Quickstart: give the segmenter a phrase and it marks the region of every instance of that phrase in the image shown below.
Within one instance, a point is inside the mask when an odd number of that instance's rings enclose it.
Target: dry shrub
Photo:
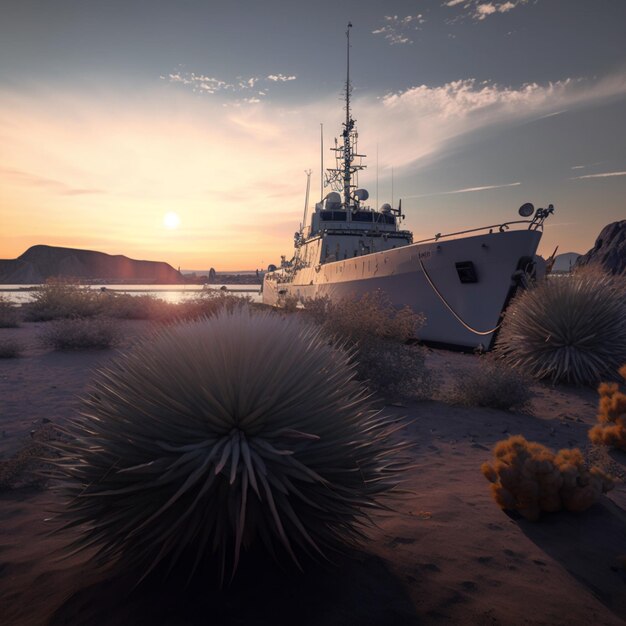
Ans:
[[[50,468],[49,461],[55,454],[49,444],[60,439],[60,433],[52,423],[48,423],[33,431],[30,437],[15,455],[5,460],[0,460],[0,492],[10,490],[27,487],[44,488],[47,482],[44,472]]]
[[[589,268],[571,275],[549,278],[516,297],[507,310],[495,350],[509,364],[537,378],[580,385],[596,385],[602,380],[614,375],[620,365],[626,361],[626,277],[610,275],[595,268]]]
[[[23,349],[23,346],[18,341],[11,339],[0,339],[0,358],[15,358],[19,356]]]
[[[119,341],[119,327],[111,318],[77,318],[75,319],[65,319],[52,322],[40,332],[39,339],[42,345],[59,351],[93,349],[105,349],[111,347]]]
[[[46,321],[65,318],[90,317],[98,315],[101,309],[100,293],[82,285],[74,279],[50,279],[34,290],[33,301],[22,306],[26,321]]]
[[[482,474],[492,483],[491,488],[494,498],[500,507],[505,510],[516,511],[530,521],[538,520],[542,512],[554,512],[563,509],[570,511],[584,511],[599,500],[600,496],[613,488],[614,484],[612,478],[595,467],[587,469],[580,449],[564,449],[555,454],[546,447],[536,442],[529,442],[519,434],[497,443],[494,449],[495,460],[493,464],[486,462],[481,467]]]
[[[610,446],[626,451],[626,394],[620,391],[618,383],[602,383],[598,390],[600,397],[599,402],[598,423],[589,432],[589,438],[593,443]],[[618,370],[621,376],[626,380],[626,364]]]
[[[355,349],[358,377],[367,381],[372,389],[390,398],[412,398],[416,399],[430,397],[436,388],[436,380],[425,365],[425,350],[418,346],[404,345],[407,340],[415,337],[425,320],[424,316],[415,312],[408,306],[398,309],[392,305],[387,295],[379,289],[357,298],[348,298],[333,300],[326,296],[306,300],[304,304],[305,314],[319,324],[327,335]]]
[[[0,328],[14,328],[19,326],[20,320],[20,309],[3,296],[0,296]]]
[[[403,342],[415,337],[425,321],[423,314],[416,313],[408,306],[398,309],[394,307],[387,295],[380,289],[365,294],[359,298],[347,298],[332,300],[327,296],[305,300],[304,305],[306,312],[331,335],[354,344],[364,343],[373,339],[389,339]]]
[[[433,397],[439,383],[425,364],[425,349],[416,345],[407,345],[389,340],[379,339],[361,343],[355,355],[358,378],[365,381],[371,389],[390,399],[423,399]]]
[[[374,409],[363,386],[355,380],[348,354],[327,340],[320,330],[296,316],[283,317],[239,308],[213,317],[163,328],[160,335],[142,342],[98,373],[92,394],[65,430],[72,440],[62,446],[58,469],[68,501],[62,518],[82,533],[75,547],[96,546],[103,561],[115,560],[141,578],[155,567],[189,563],[184,575],[191,578],[198,567],[233,576],[241,554],[263,544],[274,558],[289,557],[299,564],[302,557],[319,557],[365,538],[363,530],[394,488],[407,464],[406,445],[392,434],[400,426],[397,420]]]
[[[121,319],[144,320],[158,320],[165,319],[172,316],[176,306],[154,296],[150,294],[134,295],[126,293],[114,293],[110,291],[98,293],[99,314],[108,317]]]
[[[248,307],[251,303],[251,297],[246,295],[242,296],[228,293],[220,290],[210,289],[204,289],[198,296],[181,303],[173,306],[171,318],[181,320],[190,320],[214,316],[223,311],[231,312],[242,307]]]
[[[476,369],[457,372],[450,395],[451,402],[467,406],[483,406],[497,409],[508,410],[515,408],[521,408],[527,405],[532,395],[530,379],[524,374],[498,362],[488,356],[481,356]]]

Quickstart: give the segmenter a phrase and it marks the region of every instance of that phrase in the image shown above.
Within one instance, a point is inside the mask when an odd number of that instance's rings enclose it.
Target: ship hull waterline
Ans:
[[[515,275],[522,259],[533,259],[541,237],[541,230],[511,230],[455,239],[413,244],[389,250],[297,270],[286,282],[280,270],[265,275],[263,287],[263,302],[275,306],[285,297],[294,296],[302,300],[323,296],[337,299],[350,297],[358,298],[366,293],[381,289],[396,307],[408,306],[416,312],[424,314],[426,321],[418,333],[418,339],[425,342],[470,349],[480,347],[487,349],[491,347],[501,315],[517,284]],[[461,283],[457,264],[471,262],[475,272],[476,282]],[[443,301],[444,299],[464,324],[449,309]]]

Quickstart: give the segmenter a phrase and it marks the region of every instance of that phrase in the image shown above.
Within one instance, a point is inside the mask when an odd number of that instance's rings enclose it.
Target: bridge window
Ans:
[[[347,215],[345,211],[323,211],[319,214],[321,215],[321,220],[326,222],[331,221],[347,221]]]

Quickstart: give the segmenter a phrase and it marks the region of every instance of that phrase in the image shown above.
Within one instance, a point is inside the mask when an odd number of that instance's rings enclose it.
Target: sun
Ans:
[[[164,215],[163,219],[163,223],[166,228],[170,229],[174,229],[178,227],[181,221],[179,215],[175,212],[169,212]]]

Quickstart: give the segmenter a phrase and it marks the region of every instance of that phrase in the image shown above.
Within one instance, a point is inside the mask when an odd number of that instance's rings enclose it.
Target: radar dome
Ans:
[[[339,193],[335,192],[330,192],[325,199],[325,208],[328,210],[336,210],[341,208],[341,197]]]
[[[388,203],[384,203],[381,207],[380,211],[387,213],[391,212],[392,208],[390,204]]]
[[[365,201],[369,198],[369,194],[367,190],[365,189],[356,189],[354,193],[354,197],[359,201]]]

